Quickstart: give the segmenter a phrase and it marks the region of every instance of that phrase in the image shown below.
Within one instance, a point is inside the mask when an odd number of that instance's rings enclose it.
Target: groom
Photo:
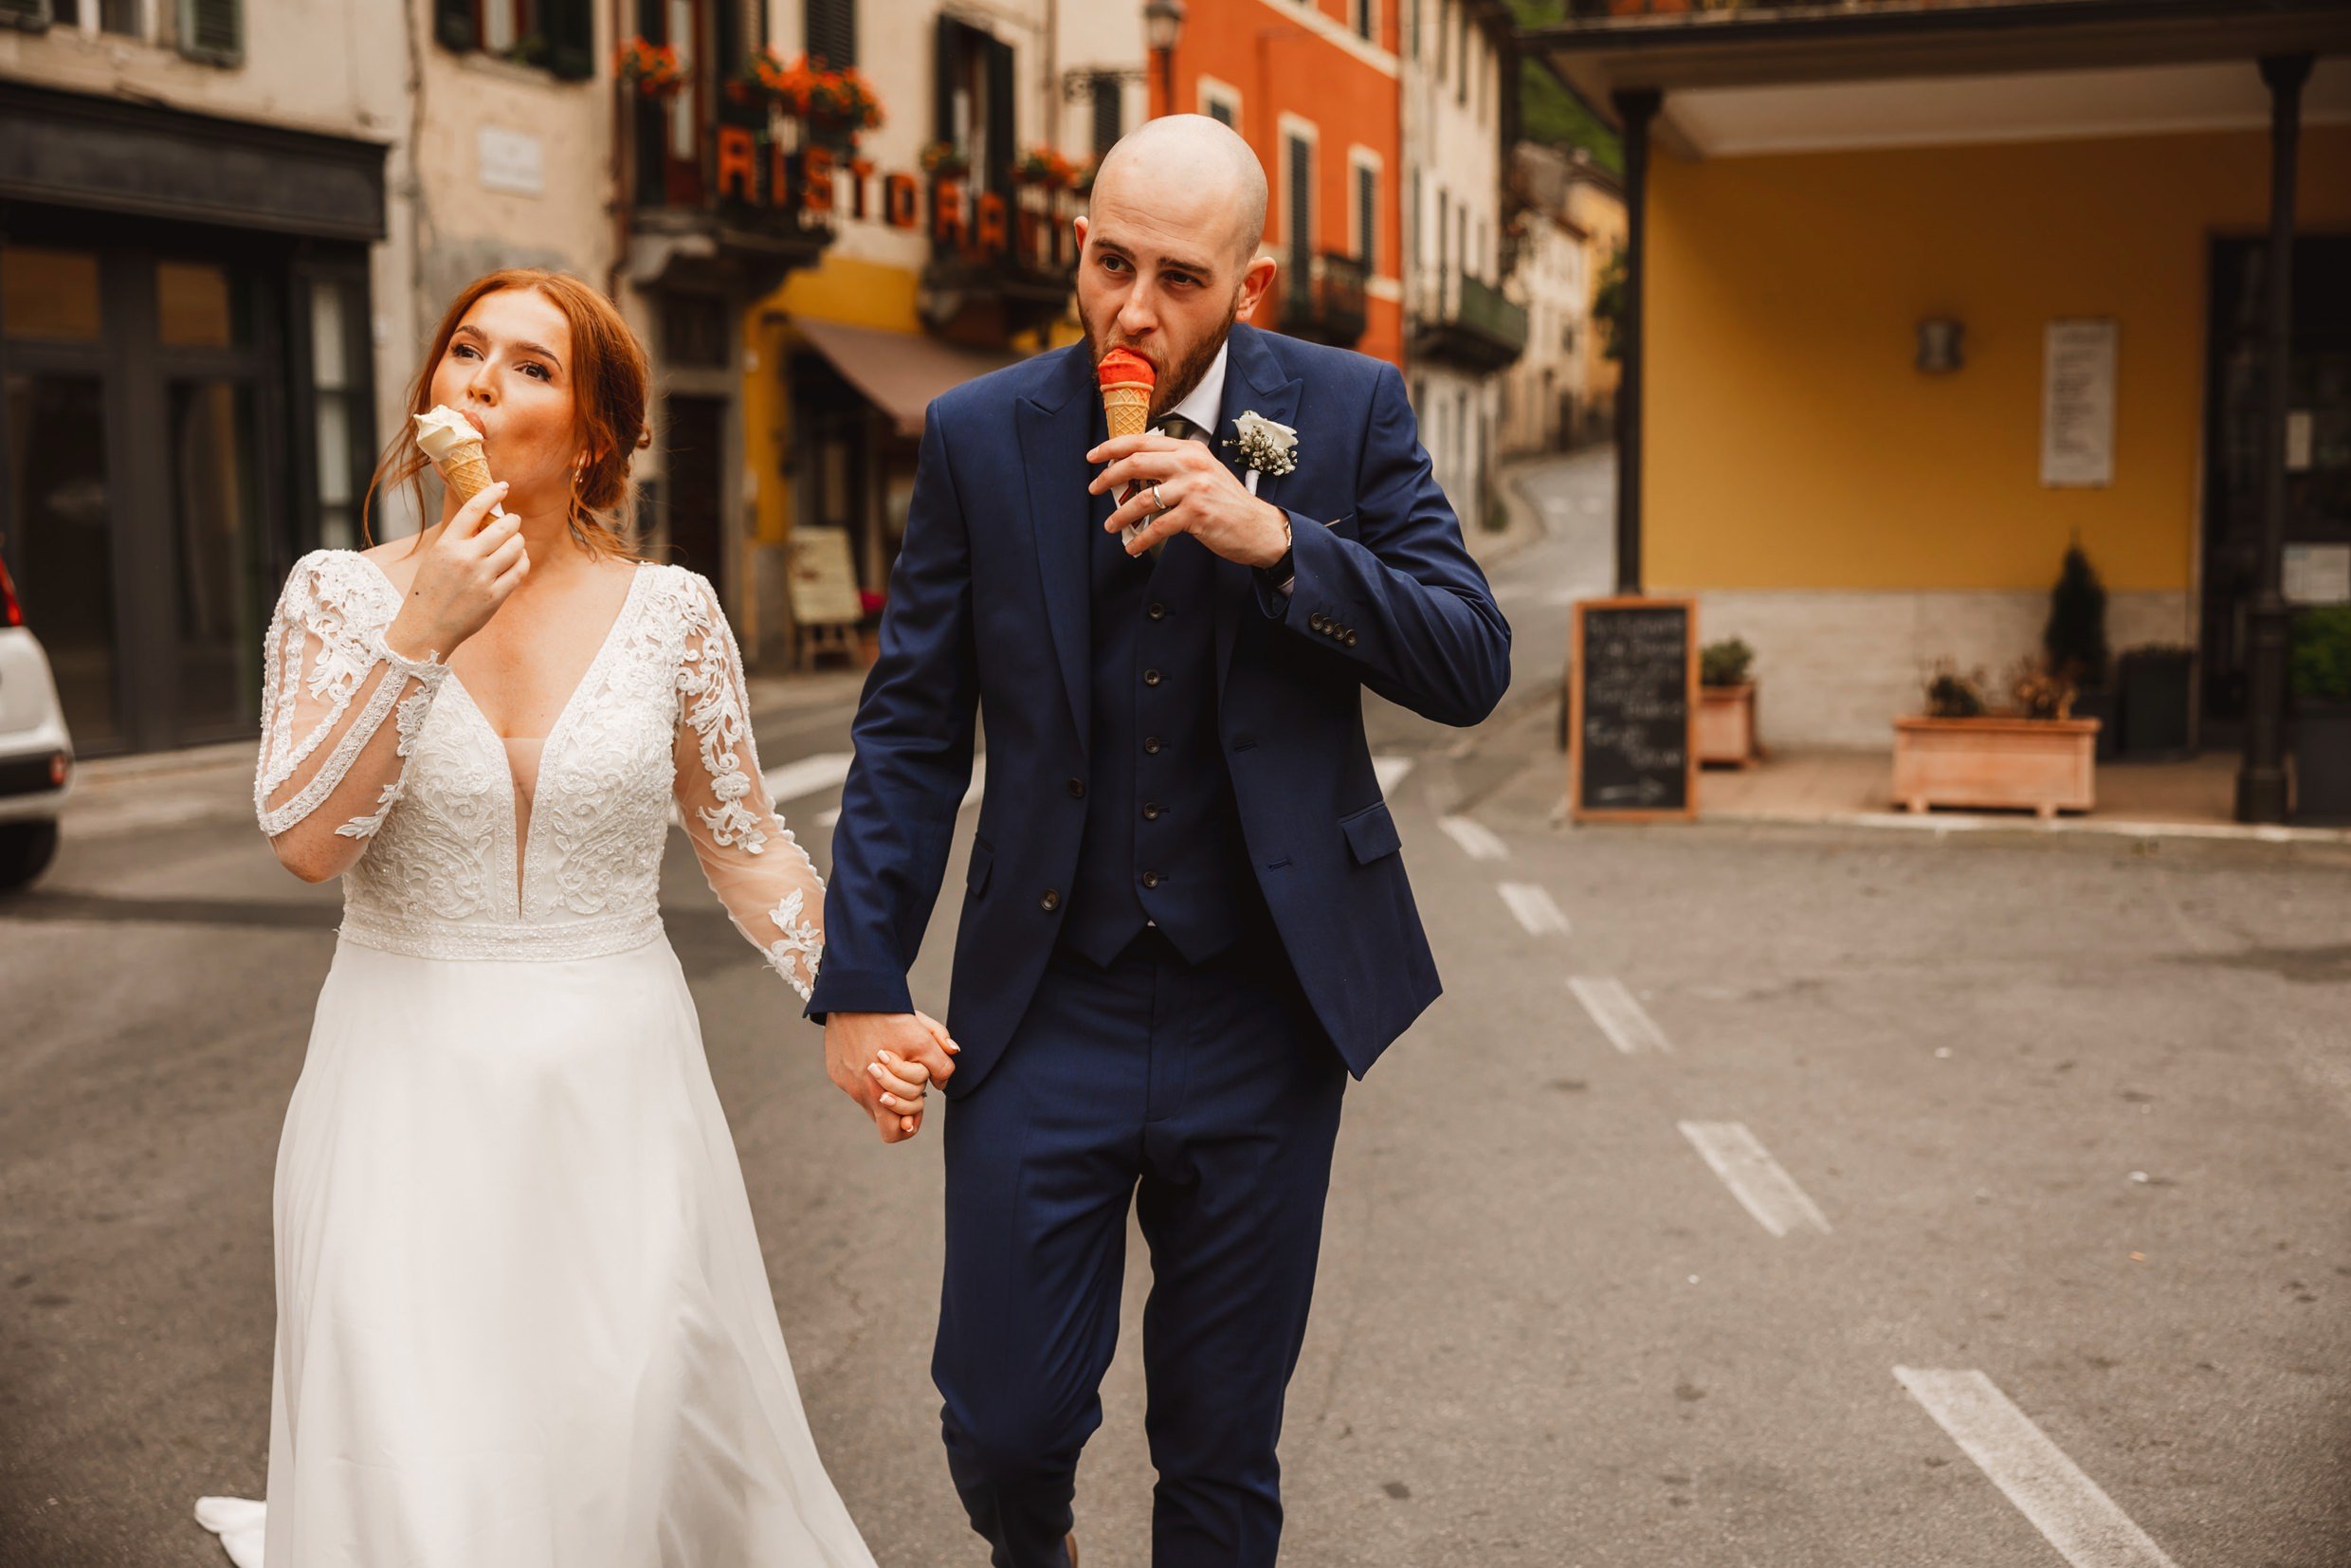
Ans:
[[[902,1128],[867,1075],[883,1051],[924,1062],[947,1090],[945,1285],[934,1368],[953,1482],[1000,1568],[1071,1562],[1073,1476],[1115,1346],[1130,1202],[1151,1250],[1154,1282],[1143,1323],[1157,1568],[1248,1568],[1274,1563],[1282,1518],[1276,1452],[1285,1392],[1306,1325],[1341,1093],[1440,992],[1363,735],[1361,687],[1452,726],[1482,721],[1506,687],[1509,634],[1420,445],[1399,374],[1384,362],[1239,326],[1273,285],[1277,264],[1259,255],[1267,186],[1248,145],[1213,119],[1155,119],[1108,153],[1077,231],[1084,341],[966,384],[933,402],[835,837],[823,966],[808,1013],[825,1022],[829,1069],[893,1138]],[[914,1015],[906,977],[938,894],[972,765],[975,707],[988,727],[988,781],[967,874],[953,970],[950,1059]],[[1156,369],[1152,433],[1107,440],[1094,367],[1113,346],[1137,352]],[[1277,443],[1235,444],[1236,420],[1252,413],[1296,432],[1285,474]]]

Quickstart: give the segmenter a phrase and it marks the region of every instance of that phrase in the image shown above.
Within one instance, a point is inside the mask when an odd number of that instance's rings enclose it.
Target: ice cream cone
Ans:
[[[443,404],[424,414],[414,416],[417,443],[461,507],[491,483],[483,439],[474,426],[456,410]]]
[[[1113,437],[1142,433],[1147,427],[1152,390],[1147,384],[1121,383],[1103,387],[1101,391],[1105,415],[1108,434]]]
[[[462,506],[492,483],[482,443],[478,440],[453,446],[438,466],[444,482]]]

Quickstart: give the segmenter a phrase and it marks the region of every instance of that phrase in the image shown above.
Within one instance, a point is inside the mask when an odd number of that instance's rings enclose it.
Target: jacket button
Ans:
[[[1143,886],[1147,889],[1156,889],[1161,880],[1160,874],[1156,871],[1145,871],[1140,878]]]
[[[1351,628],[1345,630],[1343,636],[1344,645],[1351,647],[1357,645],[1357,632]]]
[[[1142,808],[1141,814],[1146,821],[1155,821],[1162,814],[1164,808],[1156,802],[1148,802]]]
[[[1143,681],[1148,687],[1156,687],[1161,684],[1162,678],[1161,673],[1155,668],[1144,670]]]
[[[1086,793],[1084,781],[1074,777],[1067,780],[1067,789],[1070,795],[1076,798],[1083,798]]]
[[[1149,605],[1147,612],[1150,619],[1154,621],[1158,621],[1164,619],[1167,612],[1164,605],[1157,601]]]
[[[1310,614],[1309,625],[1311,629],[1318,632],[1324,631],[1328,624],[1325,617],[1319,611]]]
[[[1142,743],[1143,749],[1147,754],[1156,755],[1162,749],[1162,742],[1158,737],[1146,737]]]
[[[1061,903],[1061,896],[1056,889],[1049,888],[1045,890],[1040,899],[1040,907],[1045,911],[1049,913],[1057,910]]]

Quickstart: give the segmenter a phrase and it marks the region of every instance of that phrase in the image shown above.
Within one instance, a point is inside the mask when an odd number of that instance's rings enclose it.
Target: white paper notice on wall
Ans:
[[[2051,319],[2046,326],[2043,386],[2041,483],[2047,487],[2104,487],[2113,483],[2118,323],[2111,319]]]
[[[2351,604],[2351,544],[2288,542],[2284,545],[2281,586],[2284,596],[2290,604],[2307,606]]]
[[[484,190],[533,196],[543,195],[545,188],[544,142],[538,135],[494,126],[482,126],[477,134],[478,180]]]

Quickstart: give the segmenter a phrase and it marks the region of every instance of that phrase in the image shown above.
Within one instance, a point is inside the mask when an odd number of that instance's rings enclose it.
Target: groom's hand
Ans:
[[[1132,497],[1117,507],[1105,526],[1114,535],[1128,525],[1148,524],[1127,547],[1130,556],[1139,556],[1174,533],[1189,532],[1215,555],[1249,567],[1273,567],[1289,547],[1289,528],[1283,510],[1254,496],[1204,442],[1148,433],[1112,438],[1086,453],[1086,462],[1108,465],[1089,484],[1089,492],[1121,494],[1130,483],[1139,486]]]
[[[884,1143],[911,1139],[920,1129],[924,1103],[920,1089],[909,1092],[907,1085],[914,1076],[925,1074],[930,1085],[943,1085],[955,1071],[953,1057],[959,1049],[940,1024],[922,1013],[863,1013],[833,1012],[827,1016],[825,1035],[828,1072],[832,1082],[871,1115]]]

